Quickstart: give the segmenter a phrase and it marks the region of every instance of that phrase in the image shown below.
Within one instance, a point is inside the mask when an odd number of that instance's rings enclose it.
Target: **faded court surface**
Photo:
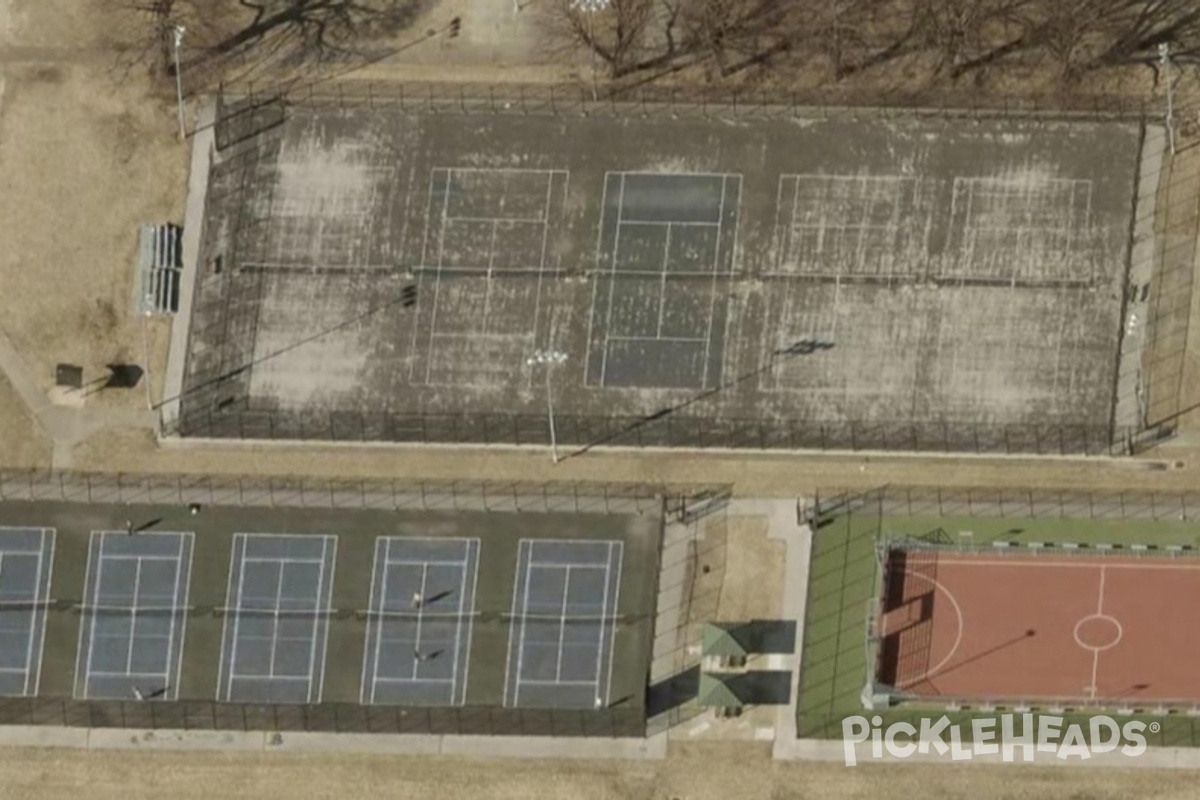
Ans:
[[[77,703],[140,700],[165,705],[203,701],[223,706],[351,706],[486,709],[641,709],[649,660],[661,517],[540,512],[500,513],[206,507],[194,514],[188,507],[9,502],[0,510],[0,697],[59,698]]]
[[[1087,449],[1108,442],[1139,141],[1137,126],[1113,123],[795,120],[731,124],[714,120],[408,114],[386,109],[333,111],[289,106],[282,124],[218,151],[211,172],[193,311],[183,386],[175,387],[183,435],[258,438],[544,442],[545,382],[553,387],[560,442],[706,444],[706,431],[736,431],[752,446],[878,446],[931,449]],[[529,361],[539,349],[564,353],[560,366]]]

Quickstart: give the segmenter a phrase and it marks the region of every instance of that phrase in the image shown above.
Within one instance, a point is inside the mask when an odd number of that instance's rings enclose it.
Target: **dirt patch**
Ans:
[[[716,620],[733,622],[757,619],[777,619],[780,611],[786,558],[786,548],[784,542],[768,539],[768,520],[764,517],[735,517],[729,519],[727,525],[728,534],[726,542],[725,573]]]
[[[51,444],[43,435],[34,419],[27,410],[23,402],[2,372],[0,372],[0,464],[7,468],[44,468],[50,466]]]

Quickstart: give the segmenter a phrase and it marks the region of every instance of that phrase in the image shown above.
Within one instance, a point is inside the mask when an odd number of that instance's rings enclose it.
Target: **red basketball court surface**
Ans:
[[[1200,698],[1200,628],[1195,621],[1200,605],[1200,560],[1093,556],[995,555],[923,551],[893,551],[889,557],[880,628],[879,682],[918,697],[970,700],[1056,700],[1067,702],[1124,704],[1140,701],[1193,703]]]

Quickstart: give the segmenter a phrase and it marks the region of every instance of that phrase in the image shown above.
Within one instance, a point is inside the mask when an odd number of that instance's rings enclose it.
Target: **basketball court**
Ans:
[[[1117,707],[1136,703],[1193,704],[1200,699],[1200,680],[1194,667],[1200,656],[1200,636],[1193,631],[1191,610],[1200,605],[1200,562],[1192,557],[1064,555],[1000,555],[912,550],[891,552],[888,565],[877,680],[905,696],[962,703],[1035,702]]]

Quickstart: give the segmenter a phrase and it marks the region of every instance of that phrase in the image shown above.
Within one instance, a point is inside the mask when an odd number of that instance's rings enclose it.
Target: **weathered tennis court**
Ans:
[[[641,710],[649,659],[661,517],[541,512],[433,512],[304,508],[182,507],[21,502],[0,505],[0,697],[56,699],[89,710],[90,724],[107,724],[108,702],[154,703],[160,717],[172,706],[212,710],[200,725],[211,726],[224,709],[306,707],[299,724],[333,706],[356,719],[350,707],[484,710],[481,726],[506,708],[571,710],[597,715],[619,704],[622,715]]]
[[[733,125],[713,119],[447,115],[289,106],[284,124],[215,153],[203,220],[188,220],[205,231],[188,306],[177,320],[179,348],[165,413],[181,435],[249,438],[546,443],[545,383],[553,390],[559,441],[582,447],[598,444],[1107,452],[1110,446],[1140,135],[1136,124],[1097,122],[802,119]],[[539,350],[562,354],[553,367],[532,358]]]

